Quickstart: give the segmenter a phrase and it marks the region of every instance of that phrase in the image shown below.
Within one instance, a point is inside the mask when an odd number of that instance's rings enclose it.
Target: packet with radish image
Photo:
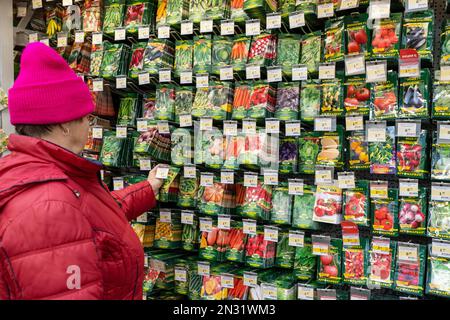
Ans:
[[[370,261],[368,283],[373,286],[392,289],[394,285],[395,266],[396,248],[396,242],[391,240],[388,238],[379,238],[373,237],[372,239],[370,251]]]
[[[386,142],[369,142],[370,173],[373,174],[396,174],[396,156],[395,133],[395,126],[387,126],[386,129]]]
[[[225,255],[226,260],[236,262],[244,262],[245,254],[245,247],[247,240],[248,235],[243,233],[243,225],[242,221],[238,221],[232,220],[231,223],[231,228],[229,234],[229,239],[226,250]]]
[[[316,185],[308,185],[304,184],[303,189],[303,195],[294,195],[294,201],[292,213],[292,226],[296,228],[312,230],[319,230],[319,223],[314,221],[313,220],[315,200]]]
[[[369,115],[370,105],[370,85],[366,83],[364,78],[359,76],[355,76],[351,77],[347,77],[344,86],[344,99],[345,115]]]
[[[201,213],[207,215],[217,215],[229,213],[234,207],[234,202],[235,198],[234,191],[234,185],[228,184],[222,184],[220,181],[220,177],[214,176],[213,180],[214,182],[212,186],[200,186],[198,194],[198,202],[197,206],[200,212]]]
[[[348,166],[350,170],[367,170],[370,168],[369,151],[369,144],[365,138],[365,134],[364,131],[354,131],[348,137],[349,145],[349,149]]]
[[[406,234],[413,235],[426,236],[427,218],[427,211],[428,204],[427,189],[423,187],[419,187],[419,193],[418,197],[399,197],[399,230],[400,234]]]
[[[295,247],[294,266],[293,272],[297,279],[300,280],[307,281],[313,279],[315,275],[317,267],[317,263],[318,257],[312,253],[312,242],[310,236],[309,238],[305,237],[304,240],[304,247]]]
[[[370,244],[368,239],[360,238],[360,245],[344,246],[343,249],[343,283],[350,285],[366,285],[367,281],[367,276],[369,261],[369,248]]]
[[[373,27],[372,33],[371,48],[371,57],[376,59],[383,58],[391,59],[398,58],[399,55],[401,31],[402,13],[391,13],[389,18],[386,18],[377,20]]]
[[[332,224],[339,224],[342,219],[342,189],[341,189],[334,185],[317,185],[316,195],[313,219],[314,221]]]
[[[287,182],[282,182],[277,186],[273,186],[272,197],[272,207],[270,217],[270,221],[273,223],[283,225],[291,225],[292,200],[293,200],[291,195],[289,195],[289,191]]]
[[[397,176],[400,177],[410,178],[425,179],[428,173],[426,160],[428,152],[427,147],[427,130],[421,130],[421,131],[418,137],[399,137],[397,141],[397,155],[396,159],[397,163]]]
[[[432,151],[431,162],[431,178],[437,180],[450,181],[450,143],[446,142],[439,142],[437,139],[437,135],[435,131],[433,139]]]
[[[450,296],[450,257],[445,255],[439,254],[433,250],[433,245],[430,244],[428,247],[428,260],[427,273],[426,294],[449,298]]]
[[[270,212],[272,207],[272,186],[263,184],[263,179],[260,176],[256,187],[244,187],[243,181],[236,183],[236,212],[243,217],[252,219],[265,220],[269,220],[270,216]]]
[[[247,117],[258,120],[267,118],[272,116],[275,110],[276,92],[274,88],[269,84],[263,81],[257,81],[253,83],[250,98],[249,104],[247,112]]]
[[[429,90],[431,82],[431,77],[429,69],[420,69],[420,77],[404,78],[400,78],[399,89],[399,118],[429,118],[429,110],[430,92]]]
[[[373,234],[377,235],[394,236],[398,236],[399,230],[398,202],[398,189],[390,188],[388,190],[388,195],[386,199],[378,198],[372,198],[371,201],[372,230]]]
[[[231,118],[234,120],[241,120],[247,117],[247,112],[250,107],[250,99],[252,92],[252,83],[243,81],[241,82],[236,82],[235,85],[232,113]]]
[[[286,230],[282,230],[278,232],[278,241],[276,249],[276,255],[275,266],[281,268],[292,269],[294,265],[294,259],[295,251],[296,247],[289,245],[289,232]]]
[[[398,242],[397,245],[397,258],[395,270],[394,290],[412,295],[423,296],[425,275],[426,257],[426,246],[417,244]]]
[[[398,89],[397,85],[398,81],[398,77],[397,72],[393,71],[388,71],[387,76],[387,81],[385,82],[371,83],[370,118],[372,120],[381,120],[394,119],[398,117]]]
[[[294,120],[298,119],[299,107],[300,90],[299,83],[293,82],[279,82],[277,90],[277,95],[275,109],[275,118],[286,121],[287,120]]]
[[[248,235],[246,247],[246,254],[245,261],[247,266],[258,268],[269,268],[273,266],[275,261],[276,243],[271,241],[264,240],[264,230],[260,225],[257,229],[257,235]]]
[[[279,172],[283,174],[296,173],[298,166],[298,139],[295,137],[285,137],[280,140],[279,155]]]
[[[234,71],[244,71],[247,63],[250,47],[251,39],[252,38],[244,35],[236,35],[233,40],[233,43],[231,51],[231,63]]]
[[[441,201],[431,200],[429,203],[429,209],[427,230],[427,234],[429,237],[445,239],[450,239],[450,201]]]
[[[265,33],[261,33],[261,34],[254,36],[252,40],[248,56],[248,64],[256,64],[260,66],[270,66],[277,56],[276,47],[277,49],[277,37],[275,34]]]
[[[357,180],[355,183],[355,188],[351,189],[346,189],[343,191],[344,211],[344,220],[352,222],[358,225],[365,226],[369,226],[369,216],[370,212],[369,209],[370,205],[369,190],[369,182],[366,180]]]
[[[364,54],[365,58],[369,56],[368,41],[369,30],[367,24],[368,15],[364,13],[359,14],[357,13],[351,13],[345,17],[346,33],[346,54]]]
[[[219,229],[217,225],[217,219],[212,219],[212,227],[209,231],[202,230],[202,219],[200,219],[200,235],[199,258],[211,261],[216,261],[220,262],[225,260],[225,254],[227,247],[227,242],[226,240],[229,235],[230,230]]]
[[[344,23],[344,17],[338,17],[338,18],[327,20],[325,24],[325,37],[324,44],[323,61],[328,62],[337,61],[341,61],[344,57],[345,49],[344,42],[345,44]]]
[[[327,284],[337,284],[341,283],[342,279],[342,239],[335,239],[331,238],[328,250],[328,254],[319,256],[317,268],[317,282]]]

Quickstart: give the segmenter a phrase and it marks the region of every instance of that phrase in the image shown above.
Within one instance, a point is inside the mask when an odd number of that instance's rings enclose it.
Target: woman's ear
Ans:
[[[65,136],[69,136],[70,134],[70,130],[68,126],[61,124],[59,124],[59,126],[61,130],[63,135]]]

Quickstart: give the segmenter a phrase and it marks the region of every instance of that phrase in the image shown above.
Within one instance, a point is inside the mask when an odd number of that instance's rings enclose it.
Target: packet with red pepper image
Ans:
[[[388,238],[376,238],[372,238],[370,253],[370,261],[368,281],[369,285],[378,286],[384,288],[393,288],[394,282],[395,263],[396,249],[396,242],[391,240]]]
[[[358,225],[365,226],[369,226],[369,188],[369,182],[365,180],[359,180],[355,182],[355,188],[351,189],[347,189],[343,191],[344,207],[344,221],[350,221]]]
[[[370,97],[370,85],[365,83],[365,78],[358,76],[354,76],[352,77],[347,77],[347,78],[344,84],[344,89],[345,95],[344,99],[345,115],[369,115]]]
[[[426,234],[427,212],[428,203],[427,202],[427,189],[423,187],[419,187],[419,192],[418,197],[399,197],[399,218],[400,234],[405,234],[425,236]]]
[[[387,77],[387,81],[385,82],[372,83],[371,87],[370,114],[370,120],[381,120],[394,119],[398,117],[398,90],[397,86],[398,80],[398,76],[397,72],[393,71],[388,71]]]
[[[345,36],[344,31],[344,17],[339,17],[331,20],[327,20],[325,26],[325,42],[323,56],[323,60],[326,62],[339,61],[343,60],[345,48],[344,47]]]
[[[318,185],[317,187],[315,204],[314,209],[313,221],[334,224],[340,224],[342,217],[342,190],[334,185]]]
[[[426,263],[426,246],[412,243],[404,243],[398,242],[397,247],[397,258],[395,271],[394,290],[405,293],[418,296],[422,296],[424,291],[425,267]]]
[[[353,12],[345,17],[346,33],[346,54],[363,54],[367,57],[369,53],[368,47],[369,31],[367,24],[368,15],[364,13],[359,14]]]
[[[369,243],[368,239],[360,238],[358,245],[346,246],[343,247],[343,283],[351,285],[366,285],[367,281],[367,276],[369,260]]]
[[[272,207],[272,186],[263,184],[263,178],[259,178],[258,182],[256,187],[245,187],[242,181],[236,184],[236,209],[237,213],[244,217],[254,219],[265,220],[269,220],[270,216],[270,211]]]
[[[257,268],[269,268],[273,266],[275,261],[276,242],[264,240],[264,232],[261,226],[259,226],[256,235],[248,235],[246,247],[246,257],[245,259],[246,265]]]
[[[426,160],[428,151],[427,148],[427,130],[421,130],[419,137],[399,137],[397,141],[397,174],[399,177],[423,179],[427,177],[428,173]]]
[[[331,239],[330,244],[328,248],[328,254],[324,255],[320,255],[317,266],[317,282],[327,284],[337,284],[341,283],[342,279],[342,270],[341,266],[342,262],[342,239]]]
[[[379,58],[386,58],[390,59],[397,58],[399,54],[401,30],[402,13],[391,13],[390,17],[383,19],[375,20],[376,22],[374,26],[372,31],[371,50],[371,56],[376,59]]]
[[[372,225],[372,230],[373,234],[379,235],[394,236],[398,236],[399,229],[398,220],[398,189],[389,188],[387,198],[372,198],[371,201]]]
[[[370,168],[369,151],[369,145],[365,138],[365,133],[362,131],[353,131],[348,138],[349,142],[349,149],[348,166],[350,170],[366,170]]]

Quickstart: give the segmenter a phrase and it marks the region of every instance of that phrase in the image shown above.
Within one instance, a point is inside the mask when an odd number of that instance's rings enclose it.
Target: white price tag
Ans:
[[[439,123],[438,139],[441,140],[450,140],[450,123],[447,124],[443,123]]]
[[[127,127],[125,126],[117,126],[116,129],[116,137],[119,138],[126,138],[127,136]]]
[[[138,84],[141,85],[145,85],[150,83],[150,77],[148,72],[138,73]]]
[[[359,234],[357,233],[344,233],[342,234],[343,246],[347,247],[358,246],[360,245],[360,243]]]
[[[221,34],[222,36],[229,35],[234,35],[234,27],[235,29],[234,21],[232,20],[223,20],[225,21],[221,21]]]
[[[317,16],[319,19],[323,18],[327,18],[335,16],[334,15],[334,6],[332,2],[328,3],[326,3],[317,5]]]
[[[74,42],[77,43],[84,43],[85,34],[84,31],[77,30],[76,32],[75,30],[75,38]]]
[[[148,130],[148,123],[146,119],[139,119],[141,120],[137,120],[137,131],[140,132],[144,132]]]
[[[442,81],[450,81],[450,65],[441,65],[440,70],[440,75],[439,80]]]
[[[237,136],[237,121],[223,121],[223,131],[225,136]]]
[[[202,20],[200,23],[200,33],[209,33],[213,32],[213,20]]]
[[[116,77],[116,88],[119,89],[125,89],[127,86],[127,80],[126,76],[120,76]]]
[[[325,184],[332,184],[333,182],[333,173],[331,169],[316,169],[315,174],[315,183],[316,185]]]
[[[417,262],[418,260],[418,247],[414,245],[410,245],[403,243],[399,243],[398,246],[398,259],[402,261],[413,262]]]
[[[390,252],[390,239],[388,238],[373,238],[372,243],[372,251],[375,253],[386,254]]]
[[[338,175],[338,185],[340,189],[354,189],[355,187],[355,176],[353,172],[343,173],[339,172]]]
[[[38,40],[38,33],[33,33],[29,34],[28,39],[29,37],[29,43],[37,42]]]
[[[255,174],[244,174],[244,186],[247,187],[256,187],[258,182],[258,176]]]
[[[202,117],[200,120],[200,130],[205,131],[211,131],[213,127],[213,119],[209,117]]]
[[[17,9],[17,17],[25,17],[27,14],[27,8],[26,4],[24,5],[18,6]]]
[[[261,75],[260,74],[260,66],[258,65],[247,65],[246,68],[246,79],[259,79]]]
[[[305,21],[304,12],[294,12],[289,15],[289,28],[292,29],[304,26],[305,25]]]
[[[184,166],[184,178],[196,178],[196,167],[192,165],[188,166]]]
[[[388,198],[388,183],[386,182],[375,182],[375,181],[370,183],[370,197],[374,199],[384,199]]]
[[[417,137],[420,132],[420,122],[397,122],[396,132],[398,137]]]
[[[194,223],[194,213],[191,211],[187,211],[183,210],[182,212],[181,210],[181,223],[184,224],[193,225]]]
[[[149,39],[150,34],[150,30],[149,26],[142,26],[138,28],[138,39]]]
[[[370,126],[370,124],[367,128],[367,141],[370,142],[385,142],[386,140],[386,127],[380,126]]]
[[[182,21],[181,24],[180,31],[181,35],[192,35],[193,33],[193,22],[191,21]]]
[[[116,41],[120,41],[125,40],[126,36],[126,29],[124,28],[116,28],[114,34],[114,40]]]
[[[159,26],[157,31],[159,40],[160,39],[166,39],[170,38],[170,26],[166,25],[163,25]]]
[[[431,251],[431,255],[439,257],[450,258],[450,242],[441,240],[433,239],[432,242]]]
[[[156,178],[161,179],[167,179],[168,176],[169,168],[168,166],[161,166],[161,165],[157,167]]]
[[[285,135],[288,136],[300,136],[301,132],[301,122],[299,121],[291,121],[285,123]]]
[[[351,55],[345,56],[345,73],[347,76],[352,75],[357,75],[364,74],[365,72],[365,59],[364,54],[360,54],[362,55]]]
[[[292,81],[306,81],[308,78],[307,66],[293,66],[292,69]]]
[[[221,183],[224,184],[234,184],[234,172],[232,171],[221,171]]]
[[[280,131],[280,121],[277,119],[266,119],[265,124],[265,129],[266,133],[271,134],[278,134]]]
[[[281,14],[279,13],[271,13],[266,15],[266,29],[270,30],[271,29],[277,29],[281,28],[282,23]]]
[[[272,284],[267,284],[265,283],[261,285],[262,292],[262,296],[264,300],[277,300],[277,286]]]
[[[224,288],[228,288],[233,289],[234,287],[234,277],[233,275],[223,274],[221,276],[221,286]]]
[[[99,92],[103,91],[103,79],[94,79],[93,82],[93,91],[95,92]]]
[[[200,185],[204,187],[210,187],[214,185],[214,176],[211,174],[202,173],[200,177]]]
[[[147,213],[144,213],[142,214],[136,218],[136,221],[140,223],[147,223],[148,221]]]
[[[179,119],[180,127],[191,127],[192,125],[192,116],[189,114],[185,114],[183,115],[179,115]]]
[[[169,124],[167,121],[158,121],[157,126],[158,132],[161,134],[168,134],[170,133],[170,129]]]
[[[303,300],[314,300],[314,288],[305,286],[299,284],[297,289],[297,295],[298,299]]]
[[[32,8],[34,9],[38,9],[43,7],[42,2],[42,0],[32,0]]]
[[[303,195],[304,191],[304,185],[303,181],[299,181],[289,180],[288,183],[288,194],[291,195]]]
[[[417,11],[424,10],[428,9],[429,3],[428,5],[428,0],[407,0],[406,11]]]
[[[92,129],[92,133],[93,139],[103,139],[103,128],[101,127],[93,127]]]
[[[58,35],[57,42],[57,47],[59,48],[68,46],[67,45],[67,34],[60,34],[62,35]]]
[[[183,71],[181,72],[180,73],[180,84],[192,84],[192,77],[193,79],[192,71]]]
[[[416,197],[418,196],[419,190],[418,180],[399,180],[399,195],[402,197]]]
[[[278,171],[276,170],[265,170],[264,175],[264,184],[267,185],[278,185]]]
[[[197,264],[198,270],[198,275],[207,276],[211,275],[210,274],[210,264],[207,262],[198,262],[198,266]]]
[[[319,79],[335,79],[335,64],[333,63],[329,64],[328,63],[324,64],[320,64],[319,67]]]
[[[197,74],[196,77],[196,87],[199,88],[205,88],[209,86],[209,75],[207,74]]]
[[[160,69],[159,72],[159,81],[160,83],[164,83],[171,82],[171,69]]]
[[[233,67],[231,66],[225,66],[220,68],[220,79],[221,81],[226,80],[233,80]]]
[[[200,218],[199,221],[199,225],[200,231],[211,232],[213,229],[212,219],[210,218]]]
[[[160,210],[160,222],[167,223],[171,223],[172,219],[171,218],[171,211],[169,210]]]
[[[313,242],[313,246],[312,253],[314,255],[324,256],[329,255],[329,244],[320,242]]]
[[[324,131],[329,132],[333,131],[333,119],[328,117],[318,117],[314,119],[314,130],[317,131]]]
[[[304,232],[297,231],[293,230],[292,230],[290,231],[289,232],[288,244],[289,246],[298,247],[304,247]]]
[[[113,178],[113,190],[115,191],[124,189],[124,183],[123,178]]]
[[[101,45],[103,41],[103,33],[99,32],[96,32],[92,33],[92,44],[95,45]]]
[[[364,130],[364,125],[363,116],[348,116],[345,118],[346,122],[346,130],[349,131],[359,131]]]
[[[40,42],[48,46],[50,46],[49,42],[49,38],[45,37],[41,39]]]
[[[431,189],[431,200],[436,201],[450,201],[450,184],[432,184]]]
[[[242,130],[244,134],[256,134],[256,121],[252,120],[243,120],[242,125]]]
[[[217,226],[219,229],[223,229],[228,230],[230,229],[231,220],[230,216],[224,215],[219,215],[218,218],[217,222]]]
[[[183,282],[187,282],[187,274],[186,269],[182,268],[175,267],[174,272],[174,280],[177,281]]]
[[[282,71],[281,67],[277,67],[269,68],[268,66],[267,71],[267,81],[270,82],[278,82],[282,81]]]
[[[258,20],[250,20],[246,22],[245,28],[246,32],[246,36],[252,36],[259,35],[261,31],[260,30],[260,21]]]
[[[257,274],[248,272],[244,272],[243,277],[243,281],[245,286],[254,287],[258,285],[257,278]]]
[[[245,234],[256,235],[257,229],[256,221],[254,220],[243,220],[243,233]]]
[[[345,10],[349,9],[356,8],[359,6],[359,0],[341,0],[341,1],[340,5],[339,10]]]
[[[73,5],[73,0],[63,0],[62,3],[63,6],[69,6]]]
[[[387,79],[387,66],[386,61],[380,62],[381,61],[377,61],[375,62],[366,62],[366,81],[367,83],[380,82],[385,82]]]
[[[369,6],[369,20],[376,19],[380,19],[389,18],[390,14],[390,0],[387,1],[383,0],[371,0]]]
[[[150,159],[139,159],[139,164],[141,172],[142,171],[150,171],[151,169],[151,163]]]

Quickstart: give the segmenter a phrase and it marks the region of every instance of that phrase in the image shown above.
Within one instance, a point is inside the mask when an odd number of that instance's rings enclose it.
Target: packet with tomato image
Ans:
[[[342,262],[342,255],[341,257],[342,249],[342,239],[335,239],[331,238],[327,255],[320,255],[318,262],[317,277],[317,282],[327,284],[337,284],[341,283],[342,279],[342,270],[341,266]]]
[[[369,32],[367,25],[368,14],[364,13],[357,13],[353,12],[345,17],[346,33],[346,53],[351,55],[352,54],[364,54],[367,58],[369,54],[368,46]]]
[[[343,283],[351,285],[366,285],[367,281],[367,276],[369,260],[369,243],[368,239],[360,238],[360,245],[344,246],[343,249]]]
[[[390,188],[388,190],[388,197],[384,199],[374,198],[371,199],[372,228],[373,234],[379,235],[394,236],[398,236],[399,229],[398,204],[398,189]]]
[[[412,243],[405,243],[397,242],[397,258],[395,270],[394,290],[412,295],[423,296],[424,288],[426,257],[426,246]]]
[[[247,234],[244,234],[243,229],[243,225],[242,221],[238,221],[232,220],[230,228],[231,227],[230,231],[228,235],[229,239],[227,241],[227,246],[226,250],[225,255],[226,260],[230,261],[239,262],[243,262],[245,255],[245,247],[247,240]]]
[[[259,177],[258,181],[257,186],[253,187],[247,186],[249,187],[244,186],[243,181],[238,182],[236,185],[236,213],[244,217],[252,219],[265,220],[269,220],[270,216],[270,212],[272,208],[272,185],[265,185],[263,182],[263,178]]]
[[[370,201],[369,194],[369,182],[366,180],[359,180],[355,182],[355,188],[351,189],[347,189],[343,191],[344,211],[344,220],[352,222],[358,225],[365,226],[369,226],[369,205]]]
[[[350,170],[366,170],[370,168],[369,151],[369,144],[366,140],[364,131],[353,131],[349,137],[348,135],[349,147],[348,149],[349,153],[348,162],[348,166]]]
[[[397,72],[393,71],[388,71],[387,76],[387,81],[385,82],[371,83],[370,118],[372,120],[381,120],[394,119],[398,117],[398,89],[397,85],[398,81],[398,76]]]
[[[403,23],[402,48],[411,49],[415,49],[419,55],[421,59],[431,62],[433,61],[433,43],[434,39],[433,34],[433,10],[426,10],[419,12],[409,12],[405,14]]]
[[[419,193],[418,197],[399,197],[399,230],[400,234],[404,234],[424,236],[426,235],[427,211],[428,204],[427,199],[427,189],[423,187],[419,187]]]
[[[323,61],[327,62],[338,61],[342,61],[344,57],[345,48],[344,43],[345,39],[344,30],[344,17],[340,17],[333,19],[327,20],[325,24],[325,40],[323,56]]]
[[[217,225],[217,219],[212,219],[212,227],[209,231],[204,231],[200,230],[200,235],[199,258],[211,261],[216,261],[220,262],[225,260],[225,253],[227,249],[229,242],[229,238],[230,230],[219,229]]]
[[[397,155],[396,159],[397,163],[397,176],[401,177],[423,179],[427,177],[428,173],[426,160],[428,151],[427,148],[427,130],[421,130],[419,137],[399,137],[397,141]]]
[[[340,224],[342,217],[342,189],[341,189],[334,185],[319,185],[317,187],[316,196],[313,219],[314,221],[332,224]]]
[[[369,142],[370,173],[375,174],[396,174],[396,155],[395,148],[396,150],[395,139],[395,126],[387,126],[386,129],[386,142]]]
[[[229,213],[234,207],[235,195],[235,186],[230,184],[224,184],[220,182],[220,177],[214,176],[212,186],[200,186],[198,193],[198,200],[197,205],[200,213],[207,215],[217,215]]]
[[[258,268],[269,268],[273,266],[275,261],[276,242],[264,240],[264,231],[262,226],[258,226],[256,235],[248,235],[246,247],[246,256],[245,261],[247,266]]]
[[[345,96],[344,100],[345,114],[348,115],[369,115],[370,105],[370,93],[369,84],[366,85],[365,78],[358,76],[354,76],[352,77],[347,77],[344,86],[344,92]]]
[[[402,13],[391,13],[389,18],[382,19],[376,20],[372,30],[371,51],[371,57],[376,58],[386,58],[391,59],[398,58],[399,54],[401,31]]]
[[[394,285],[395,262],[396,250],[396,242],[391,240],[388,238],[376,238],[372,238],[370,253],[370,261],[368,281],[368,285],[378,286],[382,288],[388,288],[392,289]]]
[[[406,78],[400,78],[399,89],[400,89],[399,98],[400,105],[399,108],[399,118],[429,118],[429,108],[430,94],[429,89],[431,82],[431,77],[429,69],[420,69],[420,77]]]

